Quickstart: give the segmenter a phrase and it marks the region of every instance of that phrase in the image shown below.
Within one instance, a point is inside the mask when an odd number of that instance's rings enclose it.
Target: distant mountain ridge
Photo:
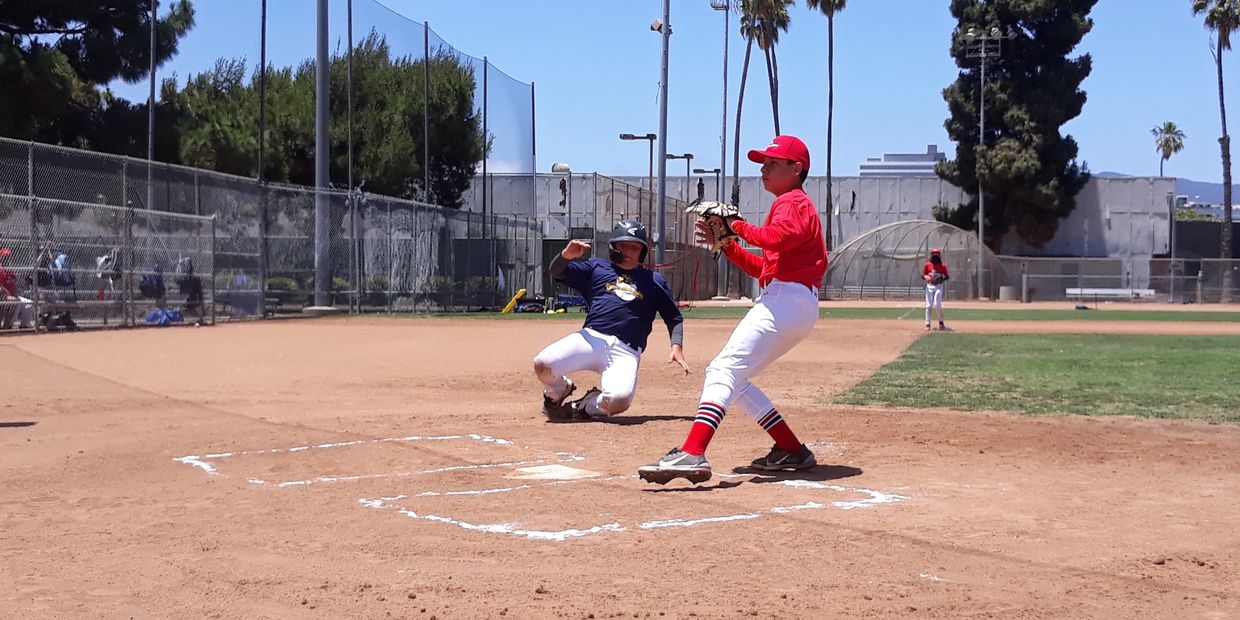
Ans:
[[[1187,179],[1177,178],[1176,185],[1176,195],[1186,195],[1193,202],[1218,205],[1223,203],[1223,184],[1197,181]],[[1135,176],[1117,172],[1106,171],[1094,173],[1095,177],[1116,177]],[[1233,184],[1233,204],[1240,203],[1240,184]]]

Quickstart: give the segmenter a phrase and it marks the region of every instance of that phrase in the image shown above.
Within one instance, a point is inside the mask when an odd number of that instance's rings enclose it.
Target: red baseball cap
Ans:
[[[808,171],[810,167],[810,158],[808,149],[802,140],[794,136],[783,135],[775,137],[769,145],[763,150],[749,150],[748,159],[753,162],[761,164],[769,157],[790,160],[801,164],[804,170]]]
[[[2,247],[0,250],[0,258],[4,258],[11,255],[11,249],[7,247]]]
[[[930,250],[931,255],[932,254],[941,254],[941,249],[936,247]]]

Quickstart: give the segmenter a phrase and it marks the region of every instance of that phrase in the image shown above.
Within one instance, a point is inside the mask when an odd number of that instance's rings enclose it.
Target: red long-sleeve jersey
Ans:
[[[813,203],[803,190],[798,188],[777,197],[762,227],[739,220],[732,223],[732,228],[740,238],[762,250],[762,255],[756,255],[746,251],[737,244],[731,244],[724,250],[728,259],[748,274],[758,279],[761,286],[765,286],[773,280],[802,283],[811,288],[819,287],[827,269],[827,252],[819,218]]]
[[[925,276],[933,272],[938,272],[945,276],[949,276],[948,269],[945,263],[940,262],[938,266],[928,260],[923,266],[922,275]]]

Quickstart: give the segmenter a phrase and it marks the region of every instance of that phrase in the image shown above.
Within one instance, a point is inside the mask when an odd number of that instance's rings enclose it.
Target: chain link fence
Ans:
[[[0,327],[21,329],[66,330],[95,326],[121,327],[179,322],[214,323],[214,295],[212,275],[215,268],[215,218],[66,200],[0,193],[0,260],[16,296],[6,294],[0,304]]]
[[[694,244],[693,216],[684,212],[687,205],[683,200],[667,197],[665,201],[664,221],[665,235],[663,264],[657,264],[657,253],[653,248],[646,264],[663,274],[676,298],[681,301],[706,299],[714,295],[718,276],[718,260],[711,258],[709,252]],[[591,180],[592,190],[592,212],[588,212],[586,222],[589,227],[585,232],[575,227],[569,238],[591,238],[594,256],[607,257],[608,240],[615,223],[623,219],[636,218],[646,225],[653,241],[658,242],[658,206],[655,194],[641,187],[613,178],[593,173]],[[582,218],[575,218],[574,222],[581,223]],[[559,248],[567,241],[559,241]]]
[[[467,213],[423,203],[368,194],[259,183],[255,180],[163,164],[151,165],[128,158],[0,138],[0,248],[10,248],[2,262],[15,272],[25,300],[42,301],[53,310],[74,302],[73,315],[92,325],[141,325],[145,303],[136,283],[161,271],[172,279],[183,258],[191,260],[205,292],[203,304],[188,309],[231,318],[254,318],[276,313],[298,312],[312,302],[315,272],[315,200],[322,195],[329,205],[328,261],[332,304],[358,311],[428,311],[500,306],[521,289],[541,294],[542,233],[537,221],[526,218]],[[63,254],[78,282],[68,293],[24,285],[25,278],[37,279],[41,263]],[[95,261],[112,252],[118,253],[121,273],[103,286]],[[186,304],[172,291],[160,304]],[[0,306],[0,318],[6,318],[19,301]]]
[[[1172,303],[1229,303],[1240,299],[1240,259],[1136,259],[1081,257],[1033,257],[1000,255],[988,276],[994,278],[987,287],[988,297],[1017,301],[1072,301],[1085,302],[1118,301]],[[922,246],[900,261],[893,250],[867,252],[859,261],[845,251],[832,255],[826,290],[829,299],[920,299],[923,291],[918,279],[926,248]],[[953,252],[949,244],[944,244],[944,258],[954,273],[947,292],[955,299],[976,298],[972,252]]]

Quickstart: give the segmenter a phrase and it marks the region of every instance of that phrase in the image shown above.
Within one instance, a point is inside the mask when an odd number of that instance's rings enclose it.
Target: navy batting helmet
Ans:
[[[616,246],[618,242],[628,241],[640,243],[644,246],[639,258],[639,262],[645,262],[649,249],[649,245],[647,228],[639,221],[635,219],[627,219],[617,222],[609,238],[609,257],[614,262],[619,262],[621,256]]]

